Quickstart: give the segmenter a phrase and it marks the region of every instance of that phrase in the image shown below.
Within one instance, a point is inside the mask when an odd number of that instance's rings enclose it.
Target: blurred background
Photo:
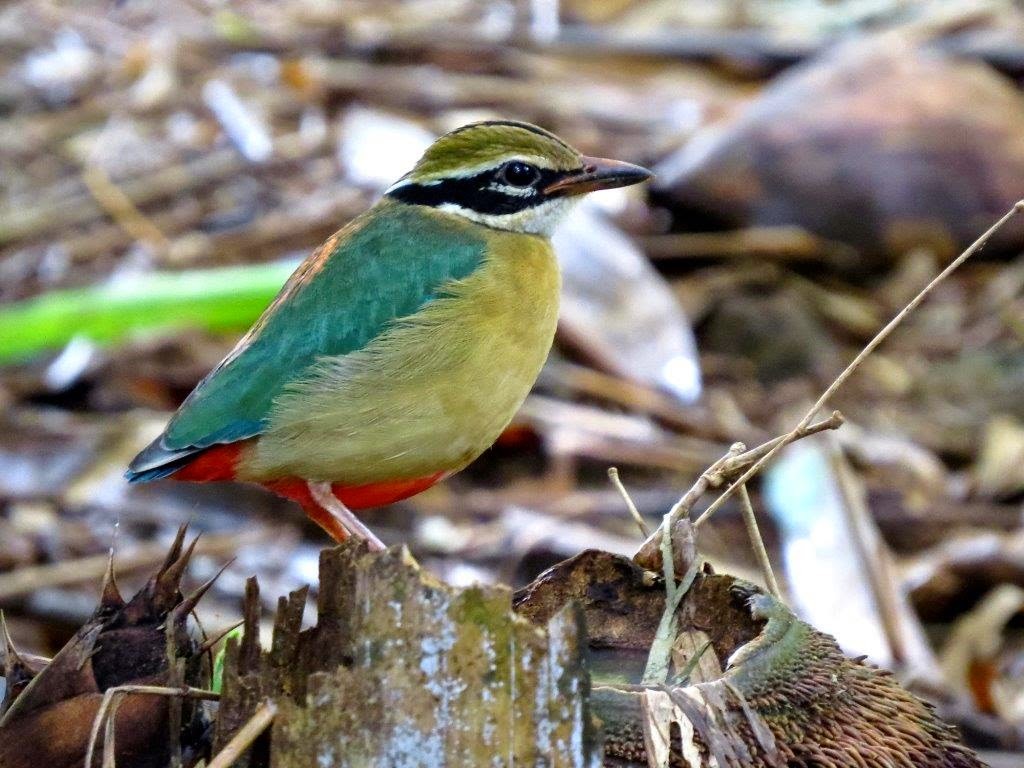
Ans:
[[[605,471],[614,465],[652,528],[704,469],[737,440],[751,447],[789,429],[854,354],[938,271],[1024,194],[1024,3],[887,0],[281,0],[275,2],[14,0],[0,8],[0,600],[19,649],[51,655],[92,611],[112,542],[125,591],[140,585],[183,520],[204,533],[191,576],[202,580],[236,557],[199,612],[210,633],[236,622],[245,576],[258,573],[268,609],[279,595],[315,579],[318,551],[329,542],[295,507],[250,487],[161,483],[128,489],[121,476],[127,462],[264,308],[299,260],[406,171],[435,135],[472,120],[499,117],[538,122],[588,153],[642,163],[658,172],[650,189],[595,194],[556,238],[566,286],[556,347],[531,398],[498,445],[462,474],[407,502],[363,515],[387,543],[406,542],[424,565],[451,583],[502,582],[519,587],[553,563],[591,546],[630,555],[642,540]],[[834,398],[848,424],[790,447],[752,490],[765,538],[788,600],[802,616],[933,700],[975,746],[1011,754],[1024,743],[1024,225],[1010,225],[917,311]],[[738,508],[730,502],[702,530],[700,547],[715,568],[760,581]]]

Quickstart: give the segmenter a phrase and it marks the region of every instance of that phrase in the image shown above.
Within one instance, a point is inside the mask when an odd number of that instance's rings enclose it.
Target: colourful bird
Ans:
[[[126,475],[131,483],[168,477],[191,481],[249,480],[296,502],[336,541],[359,535],[379,547],[379,540],[350,512],[411,497],[466,466],[496,440],[527,396],[549,352],[557,322],[560,277],[549,236],[583,193],[641,183],[652,175],[645,168],[618,161],[585,157],[556,136],[529,123],[490,121],[462,126],[435,141],[411,171],[391,186],[374,206],[331,237],[298,268],[254,326],[188,396],[160,436],[134,458]]]

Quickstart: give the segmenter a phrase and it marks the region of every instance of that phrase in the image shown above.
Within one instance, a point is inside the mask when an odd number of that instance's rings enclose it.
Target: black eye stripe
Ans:
[[[548,169],[538,169],[538,179],[532,186],[538,193],[529,195],[511,194],[495,188],[498,184],[493,168],[470,177],[445,179],[433,184],[406,184],[391,191],[387,196],[405,203],[437,207],[449,203],[484,214],[503,215],[515,213],[541,204],[551,198],[543,194],[543,189],[572,172],[559,171]]]

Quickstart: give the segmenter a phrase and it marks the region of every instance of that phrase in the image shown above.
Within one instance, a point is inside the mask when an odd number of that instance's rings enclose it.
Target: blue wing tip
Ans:
[[[173,448],[166,445],[166,432],[162,434],[136,455],[129,465],[124,475],[129,484],[148,482],[168,477],[192,461],[195,457],[213,444],[235,442],[259,434],[262,426],[259,421],[243,421],[205,437],[197,444],[188,445],[182,448]]]
[[[190,461],[197,449],[189,448],[182,450],[170,450],[163,443],[164,435],[162,434],[136,455],[129,465],[123,477],[131,484],[147,482],[164,478],[172,474]]]
[[[129,484],[143,483],[164,478],[172,474],[176,471],[181,468],[181,464],[176,463],[145,470],[135,470],[129,469],[123,474]]]

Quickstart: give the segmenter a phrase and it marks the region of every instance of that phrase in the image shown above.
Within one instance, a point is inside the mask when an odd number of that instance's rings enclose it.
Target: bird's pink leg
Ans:
[[[307,484],[311,497],[318,506],[331,517],[336,524],[349,535],[366,541],[371,551],[384,551],[385,547],[381,540],[346,507],[333,493],[331,483],[308,481]]]

